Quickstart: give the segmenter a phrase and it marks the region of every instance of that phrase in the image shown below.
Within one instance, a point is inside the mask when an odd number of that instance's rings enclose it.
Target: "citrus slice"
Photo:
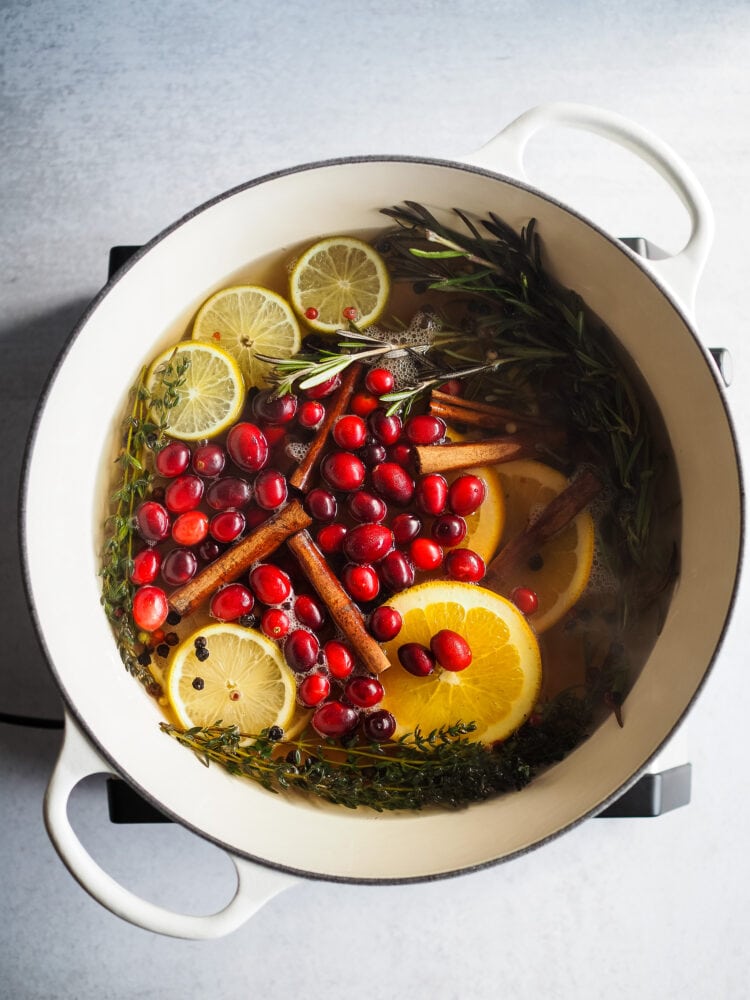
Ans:
[[[173,437],[185,440],[196,440],[213,437],[229,427],[239,416],[245,401],[245,389],[241,373],[234,359],[225,352],[211,344],[183,341],[165,351],[153,361],[145,382],[154,398],[163,398],[167,382],[181,381],[177,388],[179,396],[178,402],[168,410],[168,433]]]
[[[487,564],[497,551],[502,536],[505,520],[505,503],[502,482],[496,469],[491,466],[482,466],[449,473],[445,476],[449,484],[462,475],[469,474],[474,475],[483,480],[487,488],[485,499],[476,512],[466,517],[467,533],[460,545],[478,553]]]
[[[166,695],[177,720],[183,728],[211,726],[219,722],[224,726],[237,725],[242,733],[256,734],[272,726],[287,727],[295,714],[296,682],[277,645],[256,630],[229,623],[215,623],[193,632],[173,651],[167,680]],[[198,636],[203,636],[208,655],[203,661],[198,658],[195,641]]]
[[[301,335],[297,320],[288,302],[274,291],[258,286],[245,285],[225,288],[211,296],[201,307],[195,319],[192,334],[193,339],[217,344],[234,357],[240,368],[247,387],[266,387],[269,365],[257,356],[264,355],[275,358],[287,358],[297,353],[301,345]]]
[[[418,728],[424,733],[460,722],[474,722],[477,727],[471,738],[486,743],[505,739],[525,721],[537,700],[542,676],[540,652],[534,633],[515,606],[493,592],[471,584],[435,581],[421,584],[398,593],[387,604],[402,613],[403,625],[397,637],[383,646],[392,666],[381,677],[385,692],[381,707],[391,712],[396,720],[396,737],[405,736]],[[472,650],[472,661],[466,669],[454,672],[437,667],[429,676],[416,677],[402,667],[398,658],[398,648],[413,641],[429,648],[431,638],[442,629],[449,629],[464,637]]]
[[[542,633],[556,623],[577,603],[588,583],[593,563],[595,536],[594,523],[589,511],[583,511],[565,528],[541,547],[525,566],[518,569],[507,586],[508,595],[516,586],[528,587],[537,594],[538,610],[528,618],[537,632]],[[535,460],[520,460],[500,465],[497,469],[503,486],[506,514],[504,539],[509,539],[520,533],[568,484],[566,477],[557,470]]]
[[[297,261],[290,276],[290,300],[295,310],[311,328],[319,332],[334,332],[347,328],[351,319],[360,329],[375,323],[384,310],[390,290],[390,279],[384,260],[369,244],[353,237],[337,236],[324,239],[314,244]]]

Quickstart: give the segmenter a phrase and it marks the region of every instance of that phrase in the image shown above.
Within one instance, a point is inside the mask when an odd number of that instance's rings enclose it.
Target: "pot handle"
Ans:
[[[691,230],[687,243],[677,255],[656,261],[650,260],[644,263],[668,286],[692,314],[697,285],[713,240],[714,226],[713,210],[702,186],[690,168],[671,147],[651,132],[617,113],[584,104],[565,102],[555,102],[534,107],[521,115],[477,151],[464,158],[464,162],[526,180],[523,162],[526,145],[536,133],[549,126],[562,125],[600,135],[631,151],[657,171],[671,186],[689,213]]]
[[[123,887],[97,864],[79,840],[69,821],[67,808],[70,795],[75,787],[86,776],[101,773],[117,773],[94,749],[67,712],[64,740],[45,795],[44,814],[48,834],[61,859],[77,881],[90,895],[111,912],[137,926],[156,933],[185,939],[215,939],[233,932],[252,916],[274,896],[297,881],[293,876],[258,865],[228,852],[236,870],[238,881],[236,893],[224,909],[210,915],[191,915],[174,912],[145,900]]]

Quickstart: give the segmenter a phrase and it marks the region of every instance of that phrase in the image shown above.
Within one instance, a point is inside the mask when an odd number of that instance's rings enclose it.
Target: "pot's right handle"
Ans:
[[[671,147],[645,128],[614,112],[583,104],[564,102],[556,102],[538,106],[524,113],[477,151],[464,158],[465,162],[526,180],[523,162],[526,145],[535,134],[549,126],[562,125],[598,134],[633,152],[657,171],[672,187],[690,214],[691,230],[688,241],[679,253],[663,260],[647,262],[647,266],[654,271],[692,314],[698,282],[713,240],[714,220],[712,208],[703,188],[693,172]]]
[[[237,872],[238,883],[235,895],[221,911],[203,916],[177,913],[145,900],[123,887],[97,864],[79,840],[69,820],[67,810],[69,797],[76,785],[86,776],[99,773],[117,773],[94,749],[66,712],[65,738],[48,786],[44,806],[45,821],[50,838],[62,860],[75,878],[88,893],[110,911],[141,928],[160,934],[189,939],[211,939],[223,936],[237,929],[275,895],[297,881],[294,877],[253,863],[228,852]]]

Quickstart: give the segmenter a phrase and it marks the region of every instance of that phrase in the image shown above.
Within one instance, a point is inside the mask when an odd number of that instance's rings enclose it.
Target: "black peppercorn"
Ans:
[[[195,677],[192,682],[192,687],[196,690],[202,690],[204,687],[204,680],[200,677]]]
[[[205,646],[197,646],[195,652],[195,656],[200,662],[204,662],[209,656],[209,649]]]

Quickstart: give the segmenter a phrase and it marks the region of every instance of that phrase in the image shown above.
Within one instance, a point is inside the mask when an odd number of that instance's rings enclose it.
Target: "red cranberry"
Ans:
[[[294,394],[288,393],[277,397],[269,390],[263,390],[256,395],[252,402],[252,411],[257,418],[270,424],[285,424],[293,420],[297,412],[298,400]]]
[[[422,571],[431,571],[437,568],[442,564],[443,558],[443,551],[439,544],[432,539],[428,538],[417,538],[412,541],[410,545],[409,552],[411,558],[416,568]]]
[[[394,638],[398,634],[401,629],[403,622],[402,616],[396,609],[386,605],[382,605],[373,612],[369,622],[369,629],[374,638],[380,642],[387,642]]]
[[[362,728],[365,738],[373,742],[384,742],[392,738],[396,730],[396,721],[393,715],[389,711],[382,709],[365,715],[362,724]]]
[[[213,510],[225,510],[231,508],[241,508],[249,502],[251,495],[251,488],[249,483],[243,478],[231,476],[226,476],[215,480],[209,485],[206,491],[206,502]]]
[[[479,555],[472,550],[465,548],[455,548],[446,555],[444,564],[446,572],[451,578],[462,582],[477,583],[484,577],[486,569],[484,561]]]
[[[239,583],[231,583],[217,590],[210,602],[209,609],[212,616],[222,621],[233,621],[250,612],[254,605],[254,599],[252,593],[243,585]]]
[[[365,466],[357,456],[349,452],[343,451],[335,451],[326,456],[323,461],[321,467],[322,474],[327,483],[334,489],[345,491],[357,490],[363,483],[365,476]]]
[[[288,489],[285,477],[278,471],[271,469],[265,469],[258,474],[254,482],[255,500],[258,506],[265,510],[276,510],[287,500]]]
[[[359,453],[366,466],[371,468],[386,460],[387,453],[385,447],[377,443],[371,443],[360,449]]]
[[[303,679],[299,685],[298,690],[299,699],[304,706],[310,708],[316,707],[327,698],[330,693],[331,685],[329,678],[324,673],[314,672]]]
[[[384,408],[379,407],[370,414],[368,418],[368,425],[371,432],[378,442],[387,447],[396,443],[401,435],[402,425],[400,418],[396,415],[388,416]]]
[[[213,539],[207,539],[198,547],[198,554],[201,559],[206,562],[210,562],[216,559],[220,555],[223,550],[221,546]]]
[[[377,574],[372,566],[347,563],[342,569],[342,583],[349,594],[353,599],[364,603],[374,600],[378,595],[380,588],[380,582]]]
[[[356,307],[352,306],[347,306],[342,311],[342,316],[343,318],[352,322],[356,321],[358,319],[359,313]]]
[[[474,475],[466,474],[458,477],[450,486],[448,493],[448,506],[454,514],[465,517],[475,512],[481,505],[485,499],[487,490],[484,480]]]
[[[445,669],[452,672],[462,671],[468,667],[472,660],[472,653],[468,642],[460,635],[454,631],[447,629],[442,629],[432,637],[430,643],[430,649],[438,663]]]
[[[460,544],[466,536],[467,530],[466,520],[457,515],[445,514],[435,519],[431,528],[431,534],[434,539],[445,548],[452,547]]]
[[[196,474],[209,478],[213,478],[219,475],[223,471],[226,461],[226,455],[223,449],[219,445],[213,444],[206,444],[196,448],[192,460],[192,468]]]
[[[161,566],[162,558],[160,553],[157,549],[148,547],[143,549],[137,553],[133,559],[133,564],[130,575],[130,581],[137,585],[152,583],[158,574]]]
[[[204,486],[203,482],[199,477],[192,474],[184,474],[170,481],[165,490],[165,504],[172,513],[181,513],[197,508],[203,496]]]
[[[372,708],[382,700],[384,693],[383,685],[374,677],[358,676],[350,679],[345,686],[344,692],[347,699],[356,706],[362,708]]]
[[[341,383],[341,376],[338,374],[323,382],[305,389],[303,393],[307,399],[316,400],[322,399],[328,397],[338,389]]]
[[[460,379],[451,379],[439,386],[439,391],[452,396],[460,396],[462,392],[462,385]]]
[[[379,523],[383,521],[387,513],[387,506],[382,499],[366,491],[359,491],[350,495],[347,501],[347,510],[352,519],[361,523]]]
[[[246,520],[242,512],[235,510],[220,511],[212,517],[209,523],[209,532],[216,541],[225,544],[229,544],[238,538],[245,528]]]
[[[312,717],[312,725],[321,736],[329,738],[341,738],[354,730],[358,724],[359,718],[358,712],[353,708],[335,700],[331,700],[318,707]]]
[[[319,641],[313,633],[303,628],[298,628],[289,633],[284,646],[284,656],[291,669],[299,673],[304,673],[311,669],[317,662],[320,646]]]
[[[288,599],[292,590],[290,578],[283,570],[270,563],[261,563],[251,570],[249,576],[249,583],[258,600],[268,605],[279,605]]]
[[[324,622],[324,614],[320,605],[315,599],[308,595],[301,595],[296,598],[294,605],[294,612],[300,623],[315,632],[321,629]]]
[[[393,546],[393,534],[389,528],[377,523],[358,524],[349,531],[343,543],[343,552],[352,562],[361,563],[374,563],[380,560]]]
[[[174,478],[185,472],[190,462],[191,454],[189,447],[182,441],[173,440],[168,443],[155,455],[154,464],[158,474],[168,478]]]
[[[274,448],[286,439],[287,433],[287,429],[285,425],[280,425],[264,423],[260,428],[265,437],[270,448]]]
[[[179,515],[172,525],[172,537],[179,545],[190,546],[198,545],[207,537],[209,522],[208,516],[203,511],[191,510]]]
[[[411,642],[399,647],[397,655],[402,666],[411,674],[418,677],[427,676],[433,672],[435,667],[435,660],[431,651],[419,643]]]
[[[396,442],[388,451],[388,459],[406,469],[410,468],[412,456],[412,446],[405,442]]]
[[[367,392],[358,392],[353,395],[350,401],[349,407],[352,412],[364,418],[380,406],[377,396]]]
[[[259,507],[253,504],[247,508],[245,512],[246,524],[248,531],[253,530],[270,518],[270,512],[266,511]]]
[[[350,676],[354,668],[354,658],[350,648],[343,643],[337,640],[330,640],[324,645],[323,649],[330,674],[338,680],[345,680]]]
[[[414,482],[405,469],[393,462],[384,462],[374,467],[372,471],[372,481],[375,491],[387,501],[398,506],[406,506],[413,499],[415,487]]]
[[[414,514],[410,513],[400,513],[394,517],[391,525],[395,540],[398,545],[404,545],[418,536],[422,528],[422,520]]]
[[[321,528],[316,537],[316,541],[319,548],[324,554],[329,555],[341,552],[343,548],[343,543],[347,533],[347,528],[341,524],[329,524]]]
[[[365,386],[368,391],[376,396],[381,396],[392,391],[395,384],[395,379],[393,373],[387,369],[381,368],[372,368],[367,374],[365,378]]]
[[[188,582],[194,575],[197,569],[197,556],[187,548],[175,548],[168,553],[163,562],[161,570],[164,581],[170,586],[180,586]]]
[[[318,428],[322,421],[325,415],[325,406],[316,400],[305,400],[299,407],[297,418],[297,422],[299,426],[307,430],[314,430]]]
[[[276,608],[270,608],[263,613],[260,624],[261,630],[265,635],[272,639],[279,640],[285,637],[289,631],[290,625],[289,617],[283,610]]]
[[[524,615],[532,615],[538,610],[538,598],[536,592],[529,588],[519,586],[514,589],[510,596],[511,600]]]
[[[410,417],[405,424],[404,429],[406,436],[411,443],[417,445],[429,445],[437,443],[445,437],[446,425],[442,419],[428,414],[421,414]]]
[[[378,569],[381,580],[386,587],[395,592],[401,591],[413,585],[415,577],[415,568],[410,559],[400,550],[393,550],[384,557],[379,564]]]
[[[268,442],[261,430],[255,424],[247,422],[239,422],[232,427],[227,435],[226,446],[230,456],[237,466],[245,471],[256,472],[263,468],[267,461],[269,452]]]
[[[438,516],[444,512],[448,493],[448,483],[444,476],[437,473],[433,473],[422,476],[416,485],[415,496],[417,507],[424,513],[431,516]]]
[[[167,509],[156,501],[146,500],[139,505],[135,513],[135,520],[138,533],[146,542],[158,542],[164,540],[170,533],[170,518]]]
[[[359,449],[365,444],[367,433],[366,424],[362,418],[354,414],[348,414],[338,418],[332,429],[332,436],[335,443],[342,449],[353,451]]]
[[[133,618],[137,627],[145,632],[152,632],[161,627],[166,620],[169,611],[166,593],[158,586],[149,584],[139,587],[134,594],[132,608]]]
[[[332,522],[335,518],[337,514],[338,506],[335,496],[327,490],[320,488],[315,488],[307,494],[304,505],[307,513],[315,520],[322,522]]]

